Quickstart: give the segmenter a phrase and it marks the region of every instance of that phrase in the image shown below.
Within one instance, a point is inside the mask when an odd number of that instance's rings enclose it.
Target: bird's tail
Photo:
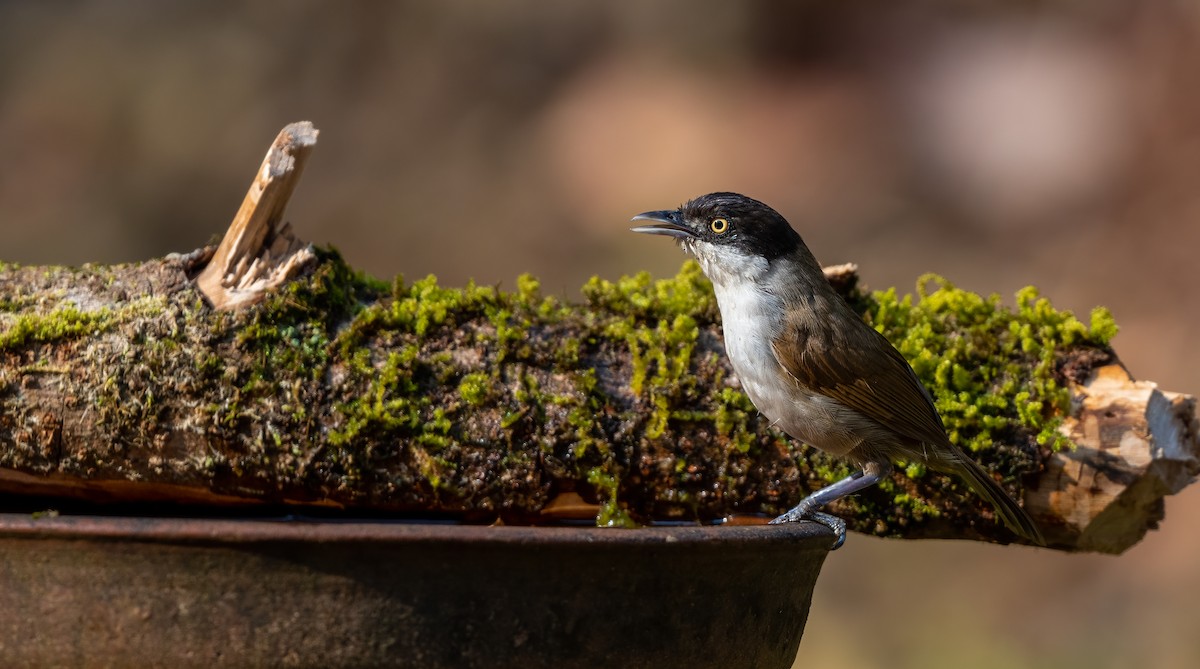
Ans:
[[[977,462],[965,455],[960,455],[949,469],[964,479],[973,491],[991,504],[1008,527],[1026,539],[1038,545],[1045,545],[1045,540],[1031,518]]]

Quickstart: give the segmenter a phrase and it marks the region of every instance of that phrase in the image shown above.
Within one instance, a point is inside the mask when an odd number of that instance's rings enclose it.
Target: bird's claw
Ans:
[[[842,546],[846,539],[846,522],[838,517],[833,515],[817,511],[805,509],[801,505],[770,521],[771,525],[795,522],[807,519],[824,525],[834,532],[835,540],[830,550],[836,550]]]

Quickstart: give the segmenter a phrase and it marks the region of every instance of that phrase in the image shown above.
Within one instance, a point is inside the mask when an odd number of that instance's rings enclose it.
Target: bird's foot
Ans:
[[[807,508],[805,504],[801,504],[769,522],[773,525],[792,522],[797,522],[801,520],[811,520],[826,526],[834,532],[836,538],[830,551],[839,549],[846,541],[846,525],[845,521],[833,515]]]

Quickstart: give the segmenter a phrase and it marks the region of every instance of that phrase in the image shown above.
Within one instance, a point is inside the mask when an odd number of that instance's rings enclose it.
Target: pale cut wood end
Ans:
[[[1121,364],[1110,364],[1097,368],[1083,384],[1072,387],[1074,409],[1060,429],[1075,445],[1073,449],[1052,455],[1037,487],[1026,494],[1026,507],[1044,529],[1051,544],[1071,546],[1073,550],[1119,554],[1136,543],[1163,518],[1163,496],[1180,492],[1200,471],[1200,443],[1195,396],[1159,390],[1153,382],[1135,381]]]

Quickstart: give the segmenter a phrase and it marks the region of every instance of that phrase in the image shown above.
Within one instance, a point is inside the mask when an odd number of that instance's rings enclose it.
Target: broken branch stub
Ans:
[[[1195,396],[1159,390],[1153,382],[1135,381],[1121,364],[1109,364],[1096,368],[1083,384],[1072,384],[1072,412],[1059,429],[1074,444],[1075,448],[1050,455],[1038,484],[1026,492],[1026,507],[1035,510],[1046,528],[1045,534],[1052,544],[1069,545],[1080,551],[1119,553],[1135,544],[1164,517],[1164,495],[1175,494],[1188,485],[1200,471],[1200,445]]]
[[[260,301],[268,291],[286,282],[315,259],[310,245],[295,238],[287,224],[282,222],[283,214],[319,134],[309,121],[289,124],[281,131],[270,148],[236,215],[212,258],[196,278],[197,287],[216,309],[233,309]]]

